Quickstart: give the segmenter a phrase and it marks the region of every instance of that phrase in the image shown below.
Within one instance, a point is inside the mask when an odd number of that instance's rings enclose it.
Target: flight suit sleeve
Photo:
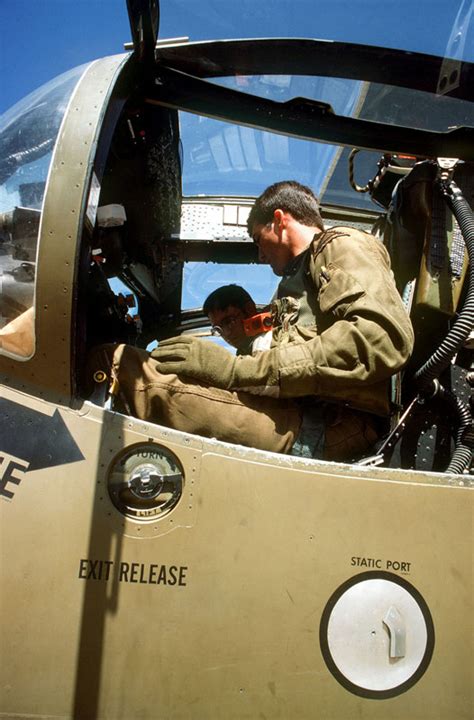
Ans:
[[[316,243],[310,262],[310,274],[319,299],[318,335],[305,343],[289,344],[279,348],[279,374],[280,396],[294,396],[312,393],[326,397],[341,396],[345,391],[386,380],[405,365],[413,348],[413,332],[409,318],[396,287],[390,268],[388,255],[382,244],[371,235],[344,227],[332,237],[321,250]]]

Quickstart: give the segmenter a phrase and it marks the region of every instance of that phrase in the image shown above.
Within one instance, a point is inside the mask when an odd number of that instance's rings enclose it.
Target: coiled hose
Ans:
[[[453,326],[440,346],[415,374],[414,378],[422,395],[439,394],[457,416],[459,421],[455,450],[447,472],[461,474],[470,465],[474,448],[474,429],[470,410],[454,395],[441,386],[435,387],[435,380],[449,365],[456,352],[462,347],[474,327],[474,215],[458,186],[452,180],[440,182],[441,190],[458,223],[465,242],[469,260],[468,290],[462,310]]]

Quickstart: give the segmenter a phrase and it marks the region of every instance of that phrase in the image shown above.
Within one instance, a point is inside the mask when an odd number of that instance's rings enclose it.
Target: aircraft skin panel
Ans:
[[[2,498],[2,615],[15,621],[3,623],[1,644],[11,661],[2,664],[2,717],[44,717],[111,718],[252,718],[256,717],[425,719],[470,718],[469,692],[472,655],[470,592],[472,585],[472,505],[466,484],[472,478],[429,474],[366,468],[358,478],[350,466],[300,460],[227,445],[138,421],[85,403],[79,411],[59,409],[65,427],[78,449],[75,456],[65,430],[56,443],[66,451],[65,463],[27,471],[37,456],[17,457],[2,452],[2,487],[14,495]],[[385,583],[401,595],[411,589],[432,620],[431,656],[417,681],[392,697],[362,696],[344,686],[326,664],[321,641],[325,609],[334,592],[359,579]],[[179,503],[167,514],[147,522],[127,519],[114,507],[107,490],[111,472],[125,452],[143,447],[170,450],[180,463],[185,483]],[[379,613],[371,618],[370,653],[381,652],[383,685],[409,661],[418,630],[406,627],[406,656],[390,660],[388,631]],[[57,406],[28,397],[28,409],[41,414],[43,422],[53,416]],[[10,403],[11,423],[26,397],[9,389],[1,397]],[[10,462],[23,466],[9,473],[21,481],[4,480]],[[357,623],[359,604],[352,605]]]

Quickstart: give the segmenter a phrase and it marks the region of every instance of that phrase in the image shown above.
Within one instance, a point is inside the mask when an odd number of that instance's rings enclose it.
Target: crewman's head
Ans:
[[[235,284],[231,284],[217,288],[207,297],[203,305],[203,309],[210,319],[214,331],[218,333],[231,345],[238,349],[246,344],[248,340],[243,327],[243,320],[256,314],[257,310],[255,303],[247,291]]]
[[[276,275],[282,275],[287,264],[308,246],[315,234],[324,230],[318,200],[311,189],[295,181],[283,181],[271,185],[257,198],[250,212],[247,223],[248,232],[258,247],[260,262],[269,264]]]

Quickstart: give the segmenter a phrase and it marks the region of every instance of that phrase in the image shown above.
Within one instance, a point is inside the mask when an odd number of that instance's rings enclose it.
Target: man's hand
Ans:
[[[266,393],[269,387],[279,386],[279,349],[274,349],[260,352],[255,356],[234,356],[224,348],[212,342],[204,341],[189,335],[185,335],[161,341],[156,349],[152,351],[151,356],[157,363],[156,367],[159,372],[166,374],[172,373],[191,378],[210,386],[226,389],[244,389],[257,394]]]
[[[174,373],[180,376],[186,376],[212,386],[228,389],[232,386],[234,372],[235,358],[229,351],[213,342],[201,340],[189,335],[178,336],[160,342],[158,347],[151,352],[151,357],[157,361],[156,367],[158,371],[164,374]]]

